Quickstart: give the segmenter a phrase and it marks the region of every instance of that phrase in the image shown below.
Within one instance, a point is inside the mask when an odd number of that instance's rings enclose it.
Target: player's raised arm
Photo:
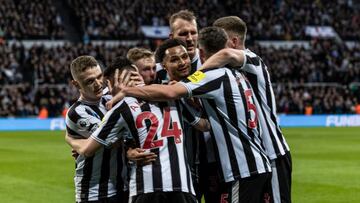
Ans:
[[[227,65],[235,67],[243,66],[245,63],[245,55],[243,50],[234,49],[230,48],[225,48],[216,53],[209,58],[205,62],[200,69],[208,69],[226,66]]]
[[[127,87],[123,89],[123,93],[127,96],[135,97],[151,101],[163,101],[174,100],[188,95],[188,92],[185,86],[179,83],[177,83],[173,85],[161,85],[155,84],[146,86],[136,87]]]

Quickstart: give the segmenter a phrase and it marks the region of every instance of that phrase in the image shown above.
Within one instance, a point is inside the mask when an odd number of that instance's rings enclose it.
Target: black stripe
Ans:
[[[182,111],[181,110],[182,117],[184,117],[189,124],[195,121],[196,118],[194,117],[188,108],[184,103],[180,102],[180,104]]]
[[[107,140],[106,139],[115,126],[119,119],[121,119],[121,114],[122,112],[125,108],[125,102],[122,103],[122,104],[115,109],[114,109],[106,123],[101,130],[98,135],[98,139],[99,138],[103,140]],[[119,131],[121,130],[120,128]]]
[[[272,88],[269,77],[268,76],[268,72],[267,72],[265,64],[261,61],[260,61],[263,73],[264,78],[266,83],[266,94],[267,104],[271,110],[270,115],[271,115],[271,119],[275,125],[277,133],[277,135],[281,143],[284,150],[286,151],[286,147],[283,139],[283,135],[278,126],[277,120],[275,116],[276,112],[274,112],[272,101],[272,99],[271,88]],[[277,146],[279,145],[275,145],[273,146]],[[276,155],[280,155],[280,153]]]
[[[125,177],[122,176],[123,169],[124,165],[123,159],[125,158],[123,154],[123,147],[118,147],[117,150],[117,183],[116,187],[117,189],[117,194],[119,195],[123,194],[125,181],[124,180]]]
[[[175,142],[174,137],[169,137],[167,138],[168,146],[167,145],[168,150],[170,159],[170,166],[171,170],[172,182],[173,190],[176,191],[177,191],[182,188],[181,187],[181,186],[180,167],[178,154]],[[170,122],[172,122],[171,120]]]
[[[219,89],[222,83],[224,76],[222,76],[218,78],[200,86],[199,87],[192,90],[192,94],[193,96],[207,94],[205,93],[210,92],[214,90]]]
[[[173,191],[177,191],[181,190],[182,185],[181,183],[180,170],[179,157],[176,146],[175,141],[175,137],[167,137],[167,142],[168,142],[167,146],[169,154],[170,160],[170,164],[172,180]],[[170,117],[170,129],[174,128],[173,127],[172,123],[173,123],[171,116]]]
[[[84,137],[75,131],[71,129],[68,125],[66,125],[66,129],[68,133],[69,136],[75,138],[84,138]]]
[[[226,73],[226,75],[223,81],[223,91],[226,107],[227,112],[230,121],[234,121],[231,123],[233,124],[235,128],[239,129],[237,121],[238,121],[237,113],[235,105],[235,103],[232,90],[231,82],[229,77]],[[230,147],[232,152],[233,151],[234,155],[233,155],[236,161],[230,160],[235,163],[233,164],[238,164],[236,158],[235,151],[231,142],[230,135],[227,136],[229,136],[229,140],[228,150]],[[233,169],[233,175],[236,177],[240,176],[240,171],[239,167],[236,167],[234,171]],[[242,135],[238,135],[239,137]],[[219,119],[220,121],[220,116]]]
[[[107,197],[108,193],[108,185],[110,174],[110,163],[111,149],[104,148],[102,160],[101,167],[101,173],[99,183],[99,190],[98,188],[99,197]]]
[[[261,61],[260,57],[256,56],[257,57],[251,57],[247,55],[246,56],[246,64],[250,64],[255,66],[259,66],[260,65],[260,61]]]
[[[210,128],[210,132],[213,148],[216,161],[216,164],[219,171],[218,176],[219,174],[220,180],[224,180],[224,173],[222,169],[221,163],[219,150],[217,144],[214,132],[212,127]],[[208,99],[209,100],[201,99],[202,103],[204,106],[204,108],[207,103],[208,107],[210,105],[208,101],[211,101]],[[209,118],[207,111],[206,110],[203,113],[205,114],[203,115],[207,117],[205,118]],[[204,109],[206,109],[205,107]]]
[[[92,110],[96,112],[96,114],[100,116],[100,118],[101,120],[104,116],[103,112],[101,112],[101,110],[97,107],[99,106],[93,105],[88,105]]]
[[[134,118],[130,108],[126,102],[125,102],[121,105],[124,105],[121,112],[120,113],[123,118],[127,124],[131,134],[136,143],[135,143],[137,147],[141,147],[139,139],[139,136],[138,131],[135,124],[135,118]]]
[[[122,115],[124,119],[128,125],[130,131],[136,143],[136,146],[140,148],[141,146],[140,144],[138,131],[136,127],[134,119],[135,119],[132,115],[131,111],[128,105],[126,103],[127,108],[124,108],[123,112],[122,110]],[[137,165],[136,170],[136,186],[137,194],[140,194],[144,192],[144,182],[143,171],[142,167],[138,167]],[[139,103],[142,103],[140,102],[142,101],[138,100]]]
[[[79,119],[81,119],[80,115],[76,112],[76,108],[82,103],[78,101],[74,103],[70,108],[67,115],[68,115],[68,117],[73,123],[77,123]]]
[[[107,101],[104,96],[103,98],[102,96],[101,101],[102,105],[105,107],[106,107],[106,103]]]
[[[152,173],[153,183],[153,187],[155,191],[162,191],[163,186],[162,183],[162,175],[160,157],[160,153],[159,148],[154,148],[149,150],[154,153],[159,157],[153,162],[152,167]],[[151,109],[149,103],[147,103],[142,106],[142,111],[147,111],[151,112]],[[167,104],[161,103],[159,103],[159,108],[160,106],[161,113],[163,113],[163,107]],[[156,133],[154,137],[154,140],[157,140],[162,138]],[[151,124],[147,122],[147,131],[149,131],[150,125]]]
[[[180,123],[182,128],[182,135],[183,133],[182,140],[184,143],[183,142],[183,147],[184,155],[183,153],[185,164],[186,162],[185,170],[186,168],[186,174],[187,186],[190,192],[191,189],[191,186],[192,182],[190,176],[191,171],[189,163],[190,163],[189,160],[187,150],[185,143],[185,140],[186,138],[184,125],[183,118],[182,116],[179,116]],[[179,100],[176,100],[175,102],[177,110],[180,114],[180,104],[183,103]]]
[[[208,102],[211,107],[216,114],[217,117],[220,125],[222,127],[221,129],[224,136],[228,153],[229,161],[230,159],[230,164],[232,171],[235,177],[235,174],[239,175],[240,173],[236,156],[230,136],[229,131],[227,128],[227,125],[224,119],[220,113],[217,108],[217,106],[214,100],[208,100]]]
[[[197,64],[199,59],[195,60],[195,61],[191,63],[191,70],[189,75],[193,74],[197,69]]]
[[[84,163],[83,172],[83,176],[81,182],[81,189],[80,198],[83,200],[88,201],[89,195],[90,181],[92,176],[93,160],[94,156],[92,157],[85,158]]]

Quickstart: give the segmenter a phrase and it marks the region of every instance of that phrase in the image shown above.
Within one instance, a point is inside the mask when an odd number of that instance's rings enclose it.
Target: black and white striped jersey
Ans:
[[[260,57],[248,49],[244,50],[245,58],[244,65],[240,69],[248,79],[253,89],[254,95],[259,102],[258,111],[259,109],[259,120],[262,126],[262,137],[267,154],[270,159],[274,159],[279,156],[283,155],[290,150],[288,145],[284,137],[279,125],[276,108],[276,104],[274,92],[272,86],[268,69]]]
[[[202,98],[202,102],[209,119],[213,136],[215,155],[221,166],[221,176],[227,182],[246,177],[271,171],[271,167],[268,159],[265,153],[260,136],[260,126],[258,125],[257,112],[255,104],[255,100],[249,83],[244,76],[237,78],[234,72],[227,68],[205,70],[204,72],[198,71],[180,83],[187,88],[189,97],[197,97]]]
[[[188,160],[191,168],[191,170],[194,176],[198,176],[197,171],[195,165],[200,163],[200,159],[204,160],[204,159],[208,162],[214,162],[215,160],[213,155],[212,144],[210,137],[210,132],[202,132],[197,130],[186,123],[184,123],[185,137],[185,145],[187,153]],[[157,77],[157,83],[162,84],[166,83],[170,80],[166,70],[162,67],[160,63],[156,63]],[[201,67],[202,64],[200,58],[199,53],[199,49],[196,49],[196,54],[191,60],[191,69],[190,74],[192,74]],[[204,151],[206,153],[200,153],[200,151]],[[204,156],[206,157],[199,157]]]
[[[158,157],[154,163],[150,165],[142,166],[132,165],[130,175],[130,196],[134,196],[143,193],[179,191],[194,194],[191,177],[184,149],[184,140],[182,124],[183,120],[178,111],[181,107],[179,102],[170,102],[152,103],[129,97],[126,98],[114,106],[105,116],[100,127],[91,136],[100,143],[109,146],[117,139],[119,139],[119,132],[128,131],[134,140],[136,146],[155,153]],[[187,119],[194,124],[198,122],[200,118],[194,116]]]
[[[125,161],[125,155],[122,147],[110,149],[103,147],[91,157],[78,156],[76,160],[76,168],[74,180],[75,184],[76,201],[79,202],[95,201],[104,198],[111,197],[117,194],[117,190],[121,194],[123,193],[119,191],[127,190],[127,167]],[[99,127],[101,120],[106,112],[105,104],[112,96],[107,95],[102,97],[99,102],[90,102],[79,100],[70,107],[66,117],[66,126],[68,134],[78,139],[86,139]]]

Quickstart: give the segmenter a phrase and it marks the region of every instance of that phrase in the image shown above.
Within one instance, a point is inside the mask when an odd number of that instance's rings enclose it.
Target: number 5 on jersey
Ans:
[[[163,139],[154,140],[157,131],[159,126],[159,122],[158,119],[154,113],[150,112],[146,111],[148,112],[143,112],[137,116],[136,121],[136,128],[140,128],[144,127],[143,124],[145,120],[149,120],[151,124],[146,137],[145,141],[143,145],[143,149],[148,149],[157,148],[163,146]],[[170,137],[174,137],[175,141],[176,144],[181,143],[181,136],[182,132],[178,125],[178,123],[176,122],[171,122],[170,110],[170,108],[165,106],[164,111],[164,119],[161,133],[161,137],[163,138]]]

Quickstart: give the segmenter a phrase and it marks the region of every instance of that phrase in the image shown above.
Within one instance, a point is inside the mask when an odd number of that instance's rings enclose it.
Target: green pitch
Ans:
[[[292,194],[294,203],[322,203],[326,202],[337,203],[360,202],[360,128],[291,128],[283,130],[292,150],[293,162],[293,183]],[[0,203],[39,203],[46,202],[61,203],[74,202],[74,188],[73,184],[74,162],[71,156],[70,149],[64,142],[64,132],[58,131],[52,132],[46,131],[42,132],[0,132]]]

